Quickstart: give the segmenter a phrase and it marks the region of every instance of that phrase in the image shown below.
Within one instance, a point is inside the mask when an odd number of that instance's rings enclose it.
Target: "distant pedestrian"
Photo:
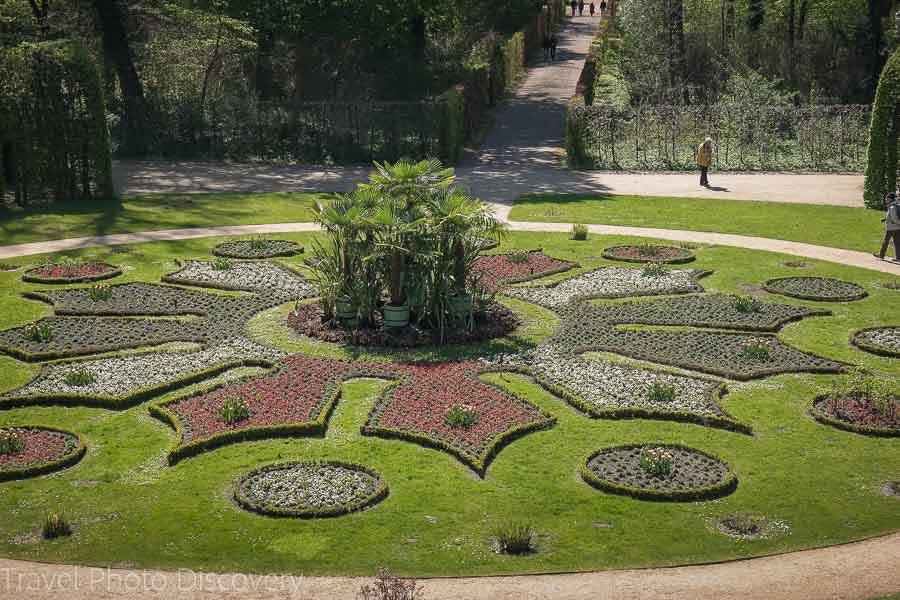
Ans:
[[[711,165],[712,161],[713,140],[708,136],[701,145],[697,148],[696,162],[699,167],[701,172],[700,185],[704,187],[709,187],[708,175],[708,171]]]
[[[885,218],[881,220],[885,222],[886,232],[880,252],[873,255],[880,259],[884,259],[891,242],[893,242],[895,254],[895,260],[900,260],[900,201],[896,192],[890,192],[885,199],[885,207],[886,213]]]
[[[570,4],[572,13],[572,17],[574,17],[578,6],[577,0],[571,0]]]
[[[556,61],[557,48],[558,44],[558,39],[554,33],[550,38],[550,52],[551,60]]]
[[[584,0],[579,0],[578,5],[579,16],[583,16],[584,8],[585,8],[585,4]]]
[[[551,40],[550,36],[545,33],[542,40],[542,47],[544,54],[544,59],[545,61],[551,58]]]
[[[606,11],[607,7],[607,1],[605,0],[601,0],[600,5],[600,16],[603,17]]]
[[[595,12],[596,8],[595,3],[591,0],[589,7],[590,16],[593,17],[595,16]]]

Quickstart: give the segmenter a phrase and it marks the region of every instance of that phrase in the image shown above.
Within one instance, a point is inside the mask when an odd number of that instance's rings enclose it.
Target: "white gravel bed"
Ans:
[[[285,509],[320,509],[346,505],[364,500],[376,492],[378,485],[377,478],[365,472],[337,465],[298,464],[282,469],[277,469],[255,473],[241,483],[241,493],[245,499],[262,506]]]
[[[709,381],[637,368],[594,359],[589,360],[563,352],[549,343],[529,351],[486,360],[486,364],[520,366],[527,367],[539,378],[570,393],[601,410],[636,408],[669,412],[678,411],[708,416],[724,414],[713,399],[718,384]],[[669,402],[651,401],[647,395],[654,383],[673,386],[675,390],[675,399]]]
[[[282,357],[283,353],[243,338],[233,338],[214,347],[194,352],[177,352],[155,353],[47,365],[33,381],[18,389],[8,392],[6,396],[25,396],[43,394],[74,394],[104,397],[115,397],[125,395],[143,388],[161,385],[222,364],[238,360],[257,359],[275,361]],[[71,386],[66,381],[66,374],[76,369],[89,371],[94,377],[94,382],[84,386]]]
[[[232,262],[229,269],[215,269],[210,261],[185,261],[183,268],[167,277],[168,281],[175,283],[182,282],[186,284],[207,284],[211,287],[220,287],[238,290],[275,293],[299,299],[311,297],[316,294],[313,286],[299,274],[277,264],[266,262]]]
[[[900,327],[892,327],[888,328],[874,329],[860,333],[856,338],[857,342],[867,344],[888,350],[896,353],[900,353]]]
[[[586,273],[547,287],[539,286],[515,287],[505,290],[504,294],[553,309],[560,308],[579,298],[614,298],[635,296],[671,294],[704,291],[696,282],[696,278],[702,272],[695,270],[665,270],[663,274],[655,276],[645,276],[642,269],[633,269],[617,267],[607,267]]]

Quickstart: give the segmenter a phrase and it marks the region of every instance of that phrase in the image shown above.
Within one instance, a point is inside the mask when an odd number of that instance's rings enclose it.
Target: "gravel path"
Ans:
[[[900,532],[862,542],[740,561],[683,567],[551,575],[432,579],[421,582],[426,600],[678,600],[706,598],[720,600],[868,600],[900,592]],[[130,570],[67,566],[0,559],[0,597],[21,600],[100,600],[128,598],[132,600],[164,600],[172,598],[195,600],[356,600],[363,578],[293,577]]]

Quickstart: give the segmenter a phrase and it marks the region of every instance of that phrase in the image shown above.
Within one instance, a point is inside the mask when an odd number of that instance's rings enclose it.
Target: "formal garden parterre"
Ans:
[[[424,196],[423,214],[389,182],[390,171],[376,186],[349,197],[332,197],[317,213],[329,234],[285,236],[299,246],[312,248],[316,260],[215,257],[220,240],[144,245],[140,253],[119,254],[123,284],[92,283],[49,289],[8,274],[11,292],[0,299],[11,311],[2,320],[0,427],[5,431],[62,431],[31,447],[36,462],[16,472],[15,495],[0,496],[0,505],[22,516],[1,528],[0,548],[10,556],[111,564],[125,559],[137,565],[364,574],[386,564],[413,574],[487,574],[684,562],[679,540],[696,539],[691,559],[716,560],[815,545],[823,536],[844,541],[889,530],[894,522],[883,487],[896,478],[896,364],[886,357],[858,352],[848,343],[852,332],[872,329],[887,319],[880,308],[890,293],[874,275],[850,269],[818,267],[830,278],[855,284],[874,297],[822,307],[802,300],[740,295],[739,290],[782,273],[784,257],[722,248],[704,248],[692,270],[643,263],[624,268],[601,258],[604,248],[635,245],[634,240],[601,238],[576,243],[561,235],[505,234],[480,220],[478,205],[450,192]],[[556,541],[539,545],[526,564],[491,552],[491,523],[517,519],[527,503],[536,533]],[[79,545],[25,546],[12,541],[51,508],[85,518]],[[756,535],[767,527],[735,519],[740,545],[710,524],[706,501],[715,498],[717,515],[768,515],[778,534]],[[366,343],[362,331],[407,332],[417,327],[428,334],[412,348]],[[478,341],[479,314],[495,307],[516,321],[491,341]],[[101,506],[120,515],[115,527],[140,537],[123,544],[104,521],[87,519]],[[853,528],[826,507],[864,501]],[[335,211],[358,207],[358,229],[346,229]],[[307,310],[306,322],[336,334],[330,337],[297,327],[297,314]],[[110,261],[110,250],[77,252],[84,262]],[[390,198],[410,213],[391,214],[371,198]],[[174,565],[153,549],[168,545],[180,556]],[[600,513],[615,525],[607,531],[590,526]],[[501,239],[500,250],[485,250],[485,234]],[[17,460],[17,441],[9,441],[6,462]],[[599,531],[609,552],[596,553]]]

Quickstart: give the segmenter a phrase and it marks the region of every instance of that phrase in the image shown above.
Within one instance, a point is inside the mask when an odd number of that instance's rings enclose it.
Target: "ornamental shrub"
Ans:
[[[218,413],[226,424],[231,425],[246,419],[250,417],[250,410],[243,398],[228,397],[223,402]]]
[[[468,429],[475,425],[478,421],[478,416],[476,412],[469,407],[457,405],[450,408],[445,415],[445,422],[450,426],[456,428],[463,428]]]
[[[365,584],[360,588],[359,595],[360,600],[423,600],[422,588],[413,579],[403,579],[395,576],[385,569],[380,569],[376,578],[372,584]]]
[[[41,322],[32,324],[25,332],[25,337],[31,341],[41,343],[47,343],[52,339],[53,335],[52,329],[50,325],[46,323]]]
[[[734,302],[735,309],[740,313],[747,314],[761,312],[762,308],[761,304],[754,298],[750,296],[736,296]]]
[[[65,381],[67,385],[78,387],[83,387],[93,384],[96,380],[96,376],[84,367],[77,367],[65,373]]]
[[[108,301],[112,298],[112,288],[108,285],[94,285],[89,290],[89,296],[91,300],[95,302]]]
[[[534,550],[534,544],[535,532],[529,523],[518,521],[510,521],[499,525],[495,528],[493,537],[494,541],[494,550],[498,553],[502,554],[519,555],[530,553]]]
[[[0,455],[7,455],[18,454],[24,450],[25,444],[23,436],[17,430],[6,430],[4,431],[0,431]]]
[[[63,514],[55,512],[48,512],[45,518],[42,528],[42,537],[45,539],[52,539],[71,535],[72,529],[70,524]]]
[[[68,41],[51,41],[25,44],[0,50],[0,150],[5,153],[0,164],[0,198],[10,189],[20,206],[85,199],[111,199],[114,195],[111,170],[111,151],[101,79],[89,52],[76,43]]]
[[[225,258],[221,257],[217,257],[213,259],[211,264],[214,270],[221,271],[230,270],[233,266],[231,261]]]
[[[900,101],[900,50],[896,50],[887,62],[881,74],[872,111],[869,134],[864,190],[864,201],[868,208],[883,209],[886,194],[897,189],[897,169],[898,163],[897,146],[900,123],[897,118],[897,106]]]
[[[643,448],[640,453],[639,464],[641,468],[647,473],[655,477],[668,477],[672,474],[674,463],[674,456],[671,451],[665,448]]]
[[[572,239],[576,241],[586,241],[588,238],[588,227],[583,224],[573,224],[572,231]]]
[[[667,403],[673,402],[676,397],[676,389],[674,385],[657,382],[654,382],[650,387],[648,391],[648,398],[649,402]]]

